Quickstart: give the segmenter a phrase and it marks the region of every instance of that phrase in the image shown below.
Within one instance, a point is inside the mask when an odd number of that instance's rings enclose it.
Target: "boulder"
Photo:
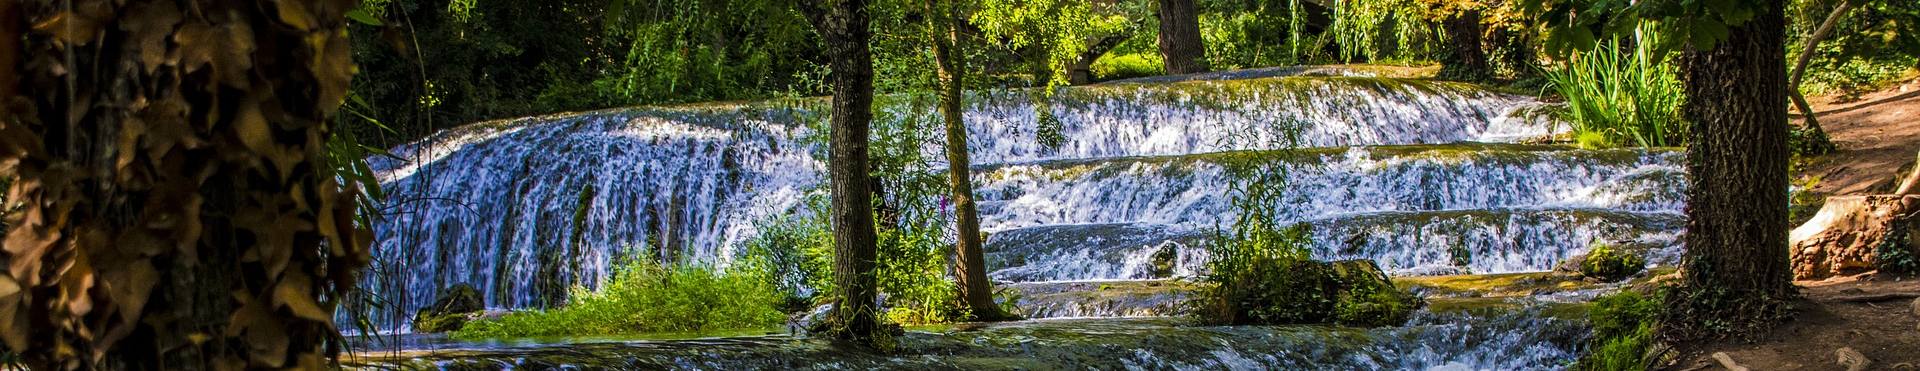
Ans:
[[[1622,280],[1639,273],[1645,269],[1646,259],[1637,251],[1612,244],[1600,243],[1593,246],[1585,256],[1580,259],[1579,272],[1584,277],[1602,282],[1612,282]]]
[[[1258,261],[1217,288],[1212,295],[1201,295],[1212,301],[1205,306],[1209,315],[1219,322],[1238,324],[1303,324],[1326,323],[1366,327],[1403,325],[1424,303],[1419,297],[1395,286],[1375,262],[1368,260],[1349,260],[1330,263],[1305,259],[1285,259],[1273,258]]]
[[[467,284],[457,284],[444,289],[433,304],[416,312],[413,322],[413,330],[417,333],[433,333],[454,331],[463,327],[465,323],[475,318],[485,310],[483,298],[478,290]]]
[[[1843,196],[1829,197],[1823,207],[1813,218],[1790,232],[1790,251],[1795,277],[1799,279],[1820,279],[1840,275],[1855,274],[1880,269],[1885,265],[1906,265],[1899,268],[1911,269],[1915,255],[1920,255],[1920,248],[1913,239],[1920,234],[1912,233],[1920,224],[1915,223],[1911,214],[1920,209],[1920,196],[1906,195],[1873,195],[1869,196]]]

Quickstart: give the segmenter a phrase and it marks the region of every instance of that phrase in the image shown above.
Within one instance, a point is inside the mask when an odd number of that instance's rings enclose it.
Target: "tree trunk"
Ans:
[[[1085,84],[1093,82],[1090,69],[1092,64],[1123,42],[1133,36],[1134,28],[1129,28],[1102,37],[1089,46],[1087,50],[1079,54],[1074,64],[1070,67],[1069,76],[1069,83],[1075,85]]]
[[[1163,56],[1165,69],[1168,74],[1185,74],[1209,71],[1205,60],[1205,51],[1198,25],[1198,17],[1193,0],[1159,0],[1159,11],[1160,33],[1158,39],[1159,48]]]
[[[1760,3],[1755,18],[1731,30],[1729,38],[1709,49],[1690,45],[1681,57],[1687,100],[1682,113],[1693,123],[1688,157],[1689,201],[1683,272],[1686,284],[1681,293],[1670,296],[1666,334],[1675,339],[1748,333],[1761,329],[1785,314],[1784,301],[1794,296],[1787,244],[1788,134],[1786,123],[1787,83],[1785,73],[1783,0],[1770,0]],[[1720,325],[1701,326],[1708,320]]]
[[[993,300],[992,286],[984,264],[983,250],[976,203],[973,198],[966,128],[963,121],[962,96],[965,68],[961,59],[961,39],[956,25],[959,21],[958,4],[952,1],[928,0],[927,5],[930,24],[929,30],[936,62],[940,93],[940,107],[946,129],[946,152],[949,168],[948,177],[956,226],[956,276],[960,296],[975,320],[986,321],[1002,320],[1008,317]]]
[[[1481,15],[1478,9],[1459,10],[1446,18],[1442,24],[1449,40],[1448,57],[1440,76],[1447,79],[1462,81],[1483,81],[1492,78],[1486,53],[1482,49],[1481,36],[1484,30],[1481,21]]]
[[[127,0],[123,1],[4,1],[0,39],[0,96],[0,162],[19,177],[10,191],[25,208],[5,239],[0,276],[0,340],[31,369],[157,369],[324,368],[340,347],[332,311],[368,259],[368,234],[356,228],[352,192],[341,190],[324,156],[332,115],[344,98],[352,70],[344,12],[354,8],[354,1],[250,2]]]
[[[1842,17],[1854,8],[1853,1],[1843,0],[1806,40],[1801,52],[1791,70],[1789,77],[1790,97],[1793,103],[1802,113],[1806,134],[1804,140],[1812,142],[1802,144],[1808,154],[1818,155],[1828,153],[1835,149],[1830,139],[1824,132],[1817,120],[1816,114],[1799,90],[1803,79],[1805,69],[1820,42],[1832,31]]]
[[[876,236],[868,162],[869,127],[872,116],[872,69],[869,42],[871,34],[866,0],[831,0],[801,4],[802,8],[822,39],[829,59],[833,93],[830,123],[830,157],[831,217],[835,247],[834,281],[840,296],[829,321],[838,327],[831,330],[840,339],[870,344],[879,328],[876,276]]]

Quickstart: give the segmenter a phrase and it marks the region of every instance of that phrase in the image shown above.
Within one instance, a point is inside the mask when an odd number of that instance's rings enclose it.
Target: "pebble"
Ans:
[[[1863,354],[1849,347],[1838,348],[1835,353],[1838,359],[1838,364],[1846,366],[1848,371],[1861,371],[1865,370],[1872,365],[1872,361]]]

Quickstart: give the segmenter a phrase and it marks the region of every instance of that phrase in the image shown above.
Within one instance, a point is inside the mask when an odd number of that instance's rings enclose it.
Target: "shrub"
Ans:
[[[1652,46],[1659,42],[1659,35],[1647,26],[1640,42],[1631,43],[1618,38],[1595,44],[1592,50],[1575,54],[1567,65],[1547,74],[1554,88],[1567,101],[1575,135],[1580,145],[1590,147],[1607,147],[1625,145],[1648,147],[1685,145],[1686,127],[1677,110],[1684,97],[1675,67]]]
[[[1306,226],[1302,224],[1267,233],[1255,234],[1249,239],[1218,238],[1208,245],[1213,258],[1208,264],[1209,272],[1205,280],[1214,284],[1202,289],[1194,296],[1190,305],[1205,321],[1223,324],[1290,324],[1333,323],[1356,326],[1386,326],[1404,324],[1423,303],[1418,297],[1393,286],[1384,273],[1371,261],[1359,260],[1329,263],[1310,259],[1304,246],[1309,242]]]
[[[1593,245],[1586,258],[1581,262],[1581,272],[1584,276],[1608,282],[1617,281],[1641,272],[1645,268],[1646,260],[1633,252],[1623,251],[1618,247],[1602,243]]]
[[[1118,55],[1110,53],[1102,56],[1090,66],[1090,71],[1096,80],[1109,80],[1162,75],[1164,69],[1162,59],[1156,56],[1142,53],[1137,53]]]
[[[1592,350],[1575,365],[1576,370],[1645,370],[1649,362],[1647,354],[1651,347],[1656,319],[1660,312],[1661,300],[1634,292],[1628,291],[1599,297],[1589,312],[1589,320],[1593,327]]]
[[[748,261],[738,265],[735,270],[723,271],[703,266],[666,267],[643,259],[618,268],[610,281],[596,292],[577,287],[565,306],[556,309],[517,312],[495,319],[477,320],[454,332],[453,337],[462,339],[549,336],[574,336],[672,332],[696,332],[771,327],[779,325],[785,317],[776,309],[782,300],[764,266]]]
[[[1406,323],[1414,312],[1425,304],[1420,297],[1395,287],[1387,276],[1371,260],[1350,260],[1331,263],[1338,287],[1338,293],[1334,310],[1334,322],[1342,325],[1372,327],[1385,326],[1395,326]]]

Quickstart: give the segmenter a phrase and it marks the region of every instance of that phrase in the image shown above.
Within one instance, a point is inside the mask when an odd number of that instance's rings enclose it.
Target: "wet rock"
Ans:
[[[1367,327],[1403,325],[1424,303],[1419,297],[1394,286],[1377,264],[1370,260],[1349,260],[1330,263],[1305,259],[1269,258],[1253,262],[1228,282],[1224,282],[1209,297],[1202,314],[1218,322],[1237,324],[1294,324],[1327,323]]]
[[[1836,350],[1837,362],[1839,365],[1846,366],[1848,371],[1860,371],[1868,369],[1872,364],[1871,360],[1859,352],[1849,347],[1843,347]]]
[[[1612,282],[1622,280],[1639,273],[1645,269],[1646,259],[1633,249],[1609,243],[1599,243],[1590,248],[1589,253],[1582,257],[1579,266],[1579,271],[1582,276],[1602,282]]]
[[[482,296],[473,286],[465,284],[457,284],[444,290],[438,299],[430,306],[417,311],[413,321],[413,330],[418,333],[435,333],[459,330],[469,321],[477,317],[485,308]]]
[[[1823,207],[1813,218],[1790,233],[1791,251],[1794,273],[1797,279],[1818,279],[1888,268],[1914,269],[1916,255],[1920,255],[1920,245],[1913,240],[1920,235],[1913,232],[1920,227],[1911,217],[1902,217],[1920,209],[1920,196],[1875,195],[1829,197]]]

